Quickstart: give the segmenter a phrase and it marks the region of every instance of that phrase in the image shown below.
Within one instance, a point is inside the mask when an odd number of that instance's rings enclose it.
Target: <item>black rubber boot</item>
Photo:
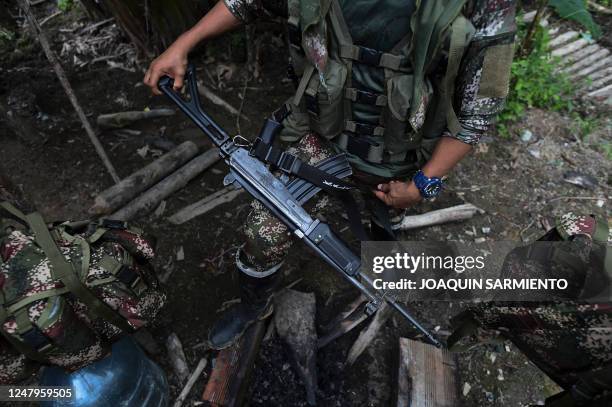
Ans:
[[[274,292],[280,282],[281,270],[262,278],[251,277],[238,269],[241,298],[241,302],[233,305],[223,311],[219,318],[214,323],[209,333],[209,343],[212,348],[217,350],[226,348],[234,344],[251,325],[257,321],[264,319],[271,315],[273,310],[272,303],[272,299]]]

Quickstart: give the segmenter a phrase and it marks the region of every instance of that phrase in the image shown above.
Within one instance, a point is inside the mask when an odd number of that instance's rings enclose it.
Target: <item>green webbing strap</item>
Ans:
[[[22,212],[8,202],[0,202],[0,208],[2,208],[15,217],[25,222],[27,222],[26,217]]]
[[[609,225],[604,219],[598,218],[596,220],[596,226],[595,230],[593,234],[593,240],[606,245],[608,244],[609,232]]]
[[[133,329],[124,318],[93,294],[80,280],[76,272],[70,263],[68,263],[53,240],[45,223],[41,215],[36,212],[27,216],[27,220],[36,238],[36,242],[46,254],[52,266],[51,271],[52,277],[59,280],[81,301],[85,304],[92,315],[102,318],[126,332],[132,332]]]
[[[356,133],[358,128],[358,123],[352,120],[346,120],[345,123],[345,130],[354,133]],[[374,126],[373,130],[372,135],[377,136],[384,136],[385,132],[385,128],[381,126]]]
[[[294,106],[299,106],[302,98],[304,94],[312,76],[315,71],[315,67],[311,64],[308,64],[305,69],[299,84],[292,102]]]
[[[44,291],[28,296],[6,308],[6,311],[10,314],[14,313],[18,310],[22,308],[26,308],[30,304],[36,301],[42,300],[47,298],[61,295],[71,291],[66,287],[63,288],[57,288]]]
[[[468,44],[474,33],[474,29],[470,22],[464,17],[460,15],[451,25],[451,35],[447,69],[445,77],[444,91],[447,104],[447,125],[450,132],[455,135],[461,130],[461,126],[457,117],[453,104],[455,80],[457,76],[463,55]]]
[[[446,6],[437,1],[422,1],[418,2],[418,7],[412,18],[411,25],[415,38],[412,42],[412,47],[411,54],[413,62],[414,82],[410,117],[414,117],[419,107],[422,96],[422,85],[427,68],[426,64],[430,62],[433,54],[437,51],[437,46],[442,40],[441,36],[443,32],[454,19],[459,15],[466,0],[457,0]]]
[[[603,245],[605,250],[604,257],[604,271],[612,278],[612,248],[609,242],[609,226],[608,222],[604,219],[598,218],[593,236],[593,240]]]

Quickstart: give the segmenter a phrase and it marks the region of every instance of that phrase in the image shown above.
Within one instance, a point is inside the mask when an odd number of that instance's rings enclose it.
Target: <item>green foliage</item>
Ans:
[[[525,57],[516,57],[511,66],[512,77],[510,91],[504,112],[500,115],[498,129],[503,136],[508,136],[508,124],[516,121],[521,118],[527,108],[541,108],[556,111],[570,112],[573,108],[571,94],[573,89],[571,81],[565,76],[554,70],[557,65],[548,51],[549,38],[546,30],[539,27],[535,34],[532,53]],[[519,35],[521,39],[525,34],[525,27],[520,27]]]
[[[60,10],[64,12],[68,11],[72,8],[73,4],[73,0],[57,0],[57,6]]]
[[[587,8],[585,0],[550,0],[549,4],[561,18],[571,20],[577,22],[590,31],[593,36],[596,38],[602,35],[601,28],[594,21],[590,13]]]
[[[608,159],[608,160],[612,161],[612,143],[608,142],[606,142],[601,145],[601,149]]]

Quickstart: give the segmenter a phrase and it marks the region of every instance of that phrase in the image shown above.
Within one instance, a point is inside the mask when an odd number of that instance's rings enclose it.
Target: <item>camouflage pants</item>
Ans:
[[[252,210],[247,219],[245,227],[246,241],[242,250],[238,253],[237,262],[240,269],[244,271],[267,272],[272,272],[279,268],[293,243],[293,238],[285,225],[268,211],[259,201],[253,201]],[[297,156],[306,163],[313,165],[334,155],[335,151],[329,143],[315,134],[308,134],[291,147],[287,151]],[[381,182],[388,182],[388,180],[377,177],[366,178],[362,177],[353,177],[353,181],[362,189],[362,196],[367,208],[371,206],[375,199],[374,195],[366,192]],[[306,209],[312,216],[323,215],[332,208],[330,196],[321,192],[308,203]],[[399,215],[399,211],[389,208],[391,218]]]

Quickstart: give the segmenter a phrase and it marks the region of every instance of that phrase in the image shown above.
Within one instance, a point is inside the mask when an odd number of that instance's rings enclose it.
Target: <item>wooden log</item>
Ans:
[[[207,364],[207,360],[205,358],[201,358],[194,372],[190,375],[189,379],[182,390],[174,404],[173,407],[180,407],[183,403],[199,377],[201,375]]]
[[[107,129],[118,129],[129,125],[140,120],[171,116],[175,114],[175,110],[171,109],[152,109],[154,110],[142,111],[130,111],[115,113],[104,114],[97,117],[97,123],[100,128]]]
[[[94,204],[89,210],[90,214],[96,216],[105,215],[112,212],[136,197],[140,193],[144,191],[181,166],[195,156],[198,152],[198,148],[192,141],[186,141],[178,146],[172,151],[162,156],[145,167],[125,178],[120,182],[100,193],[95,199]]]
[[[315,325],[316,301],[314,293],[304,293],[288,289],[282,291],[275,299],[275,305],[274,322],[279,336],[290,349],[291,360],[294,367],[304,384],[306,392],[306,399],[309,405],[316,405],[317,379],[316,359],[317,343],[317,334]]]
[[[374,339],[380,329],[391,316],[391,308],[385,302],[378,310],[369,324],[368,327],[361,332],[349,351],[347,358],[347,363],[349,366],[353,364]]]
[[[396,396],[396,407],[454,407],[460,404],[457,392],[456,374],[457,368],[455,357],[448,350],[440,349],[430,345],[404,338],[399,339],[399,363],[398,382]]]
[[[168,353],[173,369],[181,383],[185,381],[189,375],[189,368],[183,348],[181,341],[175,333],[171,333],[168,337],[166,341],[166,346]]]
[[[451,222],[464,220],[472,218],[477,213],[484,213],[483,210],[471,204],[463,204],[452,207],[433,211],[424,214],[405,216],[398,225],[393,225],[393,229],[398,230],[407,230],[441,224]]]
[[[210,407],[237,407],[241,406],[244,399],[254,362],[258,353],[262,338],[266,331],[266,320],[253,324],[245,333],[236,345],[230,347],[220,351],[217,356],[215,364],[203,394],[202,400],[207,402]]]
[[[206,197],[201,200],[182,209],[167,219],[174,224],[182,224],[196,217],[204,214],[217,207],[218,206],[231,201],[234,199],[244,191],[243,189],[236,189],[231,186],[229,186],[218,191]]]
[[[55,53],[52,49],[48,39],[39,24],[31,10],[28,0],[18,0],[18,4],[23,11],[35,36],[37,37],[46,56],[53,68],[64,90],[83,126],[98,155],[115,183],[121,181],[114,167],[110,161],[103,147],[95,133],[83,109],[80,104],[68,79]]]
[[[161,201],[188,184],[194,178],[206,169],[215,164],[220,159],[219,150],[216,148],[212,148],[203,154],[198,156],[190,161],[171,175],[167,177],[130,203],[109,217],[110,219],[125,220],[129,220],[137,216],[143,215],[155,209]]]

